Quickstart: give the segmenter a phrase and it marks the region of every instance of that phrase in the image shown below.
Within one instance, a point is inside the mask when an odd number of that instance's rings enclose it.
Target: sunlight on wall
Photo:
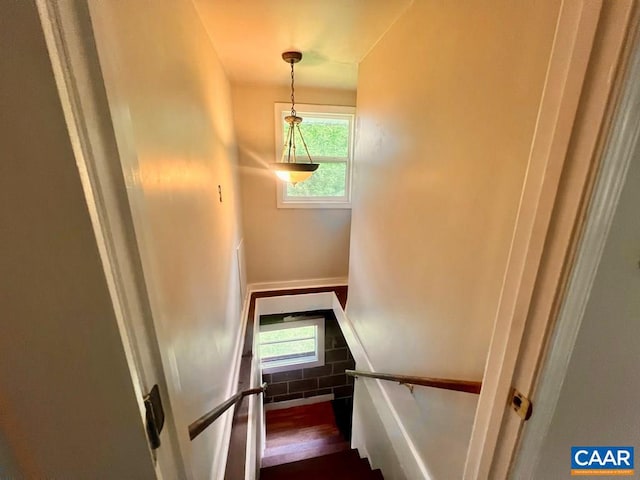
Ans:
[[[478,380],[482,377],[517,211],[560,2],[527,3],[471,1],[461,2],[415,2],[361,63],[358,90],[358,126],[350,258],[348,313],[376,369],[400,374]],[[461,478],[473,418],[474,402],[426,389],[417,389],[413,396],[389,386],[390,395],[427,469],[436,478]]]
[[[349,238],[351,211],[346,209],[278,209],[276,205],[276,179],[267,165],[275,161],[275,132],[274,103],[287,101],[289,97],[289,88],[264,85],[234,85],[232,89],[233,95],[235,126],[238,137],[242,192],[243,220],[247,261],[247,275],[249,283],[264,282],[279,282],[331,278],[346,278],[348,270]],[[343,105],[355,105],[355,91],[329,90],[304,87],[296,91],[296,100],[300,103]]]
[[[211,426],[192,443],[187,436],[187,425],[231,395],[234,386],[235,349],[240,333],[242,303],[237,252],[242,236],[241,231],[235,143],[229,82],[191,1],[181,0],[169,2],[91,2],[92,17],[96,26],[98,47],[114,117],[114,124],[122,152],[122,159],[141,257],[170,397],[183,456],[194,478],[216,478],[226,462],[224,438],[228,415]]]

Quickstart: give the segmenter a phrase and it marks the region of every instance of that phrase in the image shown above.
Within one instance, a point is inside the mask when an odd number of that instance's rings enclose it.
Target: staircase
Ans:
[[[261,465],[264,468],[331,454],[350,449],[350,445],[342,436],[337,426],[331,402],[324,402],[316,404],[299,406],[281,410],[266,411],[266,443]]]
[[[380,470],[372,470],[366,458],[361,459],[356,448],[345,451],[285,464],[263,468],[261,469],[260,480],[369,480],[384,480]]]

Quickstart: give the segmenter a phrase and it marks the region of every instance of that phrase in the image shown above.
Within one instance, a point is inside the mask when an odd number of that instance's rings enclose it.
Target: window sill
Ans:
[[[261,365],[262,371],[263,374],[267,374],[278,373],[293,370],[297,370],[305,368],[310,368],[324,365],[324,359],[319,359],[315,357],[304,357],[295,362],[278,365],[269,366]]]

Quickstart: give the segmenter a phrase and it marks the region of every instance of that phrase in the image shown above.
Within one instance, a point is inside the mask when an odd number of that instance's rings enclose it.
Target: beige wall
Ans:
[[[244,239],[248,282],[279,282],[340,277],[346,277],[348,270],[349,240],[351,212],[346,209],[277,209],[276,204],[276,178],[268,168],[268,164],[275,161],[275,145],[274,102],[289,102],[290,91],[287,87],[256,85],[234,85],[232,90],[235,124],[238,141],[241,172]],[[302,103],[355,106],[355,92],[298,87],[295,102]],[[288,74],[283,64],[283,75]]]
[[[118,327],[67,130],[35,4],[31,1],[3,2],[0,25],[0,253],[0,478],[156,478]]]
[[[482,377],[537,114],[560,2],[515,2],[503,0],[488,4],[482,1],[458,2],[416,1],[360,64],[353,217],[352,221],[348,313],[376,369],[399,373],[478,380]],[[411,398],[405,390],[389,388],[392,401],[402,406],[400,416],[433,478],[461,478],[473,416],[474,400],[466,401],[452,392],[450,401],[430,389],[418,389]]]
[[[191,443],[187,436],[187,425],[229,397],[236,387],[233,383],[234,350],[240,331],[242,302],[236,249],[241,240],[235,142],[231,110],[229,82],[191,1],[187,0],[160,2],[149,0],[132,2],[91,2],[91,11],[117,138],[119,143],[139,247],[170,396],[182,450],[189,473],[194,479],[217,478],[226,460],[225,426],[230,414],[225,415]],[[222,203],[218,197],[218,184],[222,189]]]

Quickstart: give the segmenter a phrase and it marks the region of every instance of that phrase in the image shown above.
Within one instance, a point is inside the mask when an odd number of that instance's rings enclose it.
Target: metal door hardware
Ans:
[[[533,406],[530,400],[517,390],[513,388],[512,396],[511,405],[514,410],[522,419],[526,421],[531,417],[532,413]]]
[[[152,387],[150,392],[143,397],[146,413],[146,426],[149,442],[152,449],[156,449],[160,447],[161,443],[160,436],[164,423],[164,413],[158,385],[157,384]]]

